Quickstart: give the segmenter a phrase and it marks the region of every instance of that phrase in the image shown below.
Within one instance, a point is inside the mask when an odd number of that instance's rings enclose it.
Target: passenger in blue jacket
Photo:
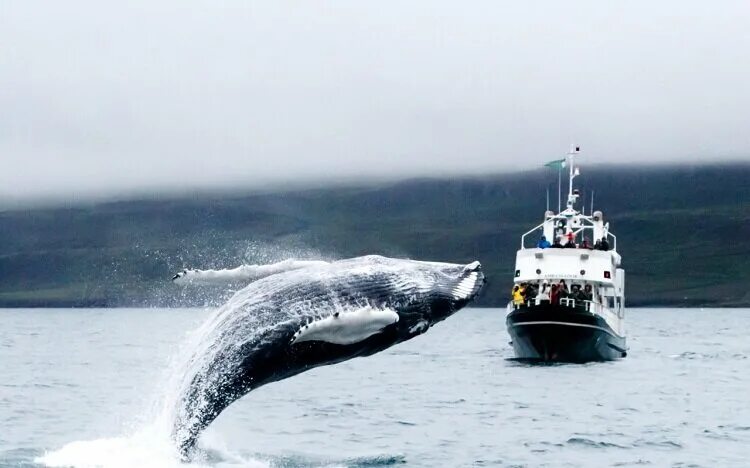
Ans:
[[[550,248],[551,245],[544,235],[543,234],[538,242],[537,247],[537,248],[546,249],[546,248]]]

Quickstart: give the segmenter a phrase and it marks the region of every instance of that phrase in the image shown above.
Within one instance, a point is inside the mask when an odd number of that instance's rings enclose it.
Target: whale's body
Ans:
[[[369,256],[308,267],[272,275],[252,283],[240,291],[210,318],[188,366],[189,372],[184,378],[173,424],[173,438],[183,455],[188,456],[202,430],[230,404],[252,390],[265,384],[284,379],[309,369],[375,353],[425,332],[429,327],[446,318],[473,300],[485,280],[478,262],[466,265],[398,260],[383,257]]]

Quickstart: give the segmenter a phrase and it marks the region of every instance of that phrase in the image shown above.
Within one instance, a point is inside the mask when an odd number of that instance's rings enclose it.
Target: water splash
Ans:
[[[37,458],[34,462],[50,467],[71,467],[82,468],[86,467],[119,468],[172,468],[234,467],[265,468],[270,466],[269,462],[252,457],[231,452],[221,445],[215,446],[211,445],[210,437],[206,438],[206,449],[199,453],[191,463],[182,462],[168,434],[162,433],[156,426],[141,429],[133,435],[72,442],[55,451],[48,452]]]
[[[86,468],[91,467],[114,468],[130,468],[134,467],[159,468],[246,467],[251,468],[268,467],[270,463],[253,456],[234,453],[227,449],[221,440],[208,434],[204,437],[202,449],[195,453],[195,457],[189,464],[183,461],[171,437],[171,432],[175,409],[179,406],[177,401],[178,389],[184,384],[183,380],[193,362],[184,359],[201,344],[205,342],[204,336],[212,326],[212,321],[208,320],[196,329],[188,333],[185,339],[172,354],[163,381],[156,387],[159,389],[145,411],[140,414],[129,424],[136,428],[126,432],[123,435],[71,442],[56,450],[49,451],[35,459],[35,463],[50,467],[65,467]]]

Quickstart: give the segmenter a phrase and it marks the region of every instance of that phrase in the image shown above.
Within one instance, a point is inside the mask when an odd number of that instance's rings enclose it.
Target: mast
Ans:
[[[561,211],[561,175],[562,169],[558,169],[558,208],[557,213],[559,214]]]
[[[580,147],[571,145],[571,148],[566,157],[566,162],[569,166],[569,189],[567,207],[572,210],[575,202],[575,197],[573,193],[573,179],[579,175],[579,171],[577,167],[575,167],[575,156],[580,153]]]

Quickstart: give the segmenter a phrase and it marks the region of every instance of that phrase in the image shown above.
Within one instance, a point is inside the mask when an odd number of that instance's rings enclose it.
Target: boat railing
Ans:
[[[543,222],[525,233],[521,236],[521,249],[525,249],[525,237],[544,227],[544,222]]]
[[[617,237],[613,234],[611,232],[607,232],[607,237],[611,237],[612,239],[612,246],[611,250],[616,251],[617,251]]]
[[[572,298],[561,298],[559,301],[561,306],[569,307],[572,308],[576,308],[578,304],[588,311],[591,305],[590,301],[582,300],[584,301],[578,301]]]
[[[539,230],[543,230],[545,224],[543,221],[542,223],[529,230],[521,236],[521,249],[526,249],[525,240],[527,236]],[[594,228],[593,224],[580,226],[577,230],[572,231],[575,236],[583,233],[586,231],[590,231],[593,233]],[[608,231],[606,233],[606,237],[612,241],[610,250],[615,251],[617,250],[617,236]],[[556,220],[558,219],[567,221],[569,217],[559,214],[549,218],[547,220]],[[592,220],[590,217],[581,215],[579,218],[592,224]]]
[[[578,301],[572,298],[562,298],[558,300],[560,306],[571,308],[583,308],[587,313],[591,311],[592,304],[596,304],[593,301],[587,300]],[[507,308],[510,311],[519,309],[522,307],[532,307],[541,305],[543,303],[550,303],[550,299],[533,299],[520,304],[509,302]]]
[[[561,298],[559,301],[560,305],[563,306],[568,307],[575,308],[576,302],[576,300],[571,298]]]

